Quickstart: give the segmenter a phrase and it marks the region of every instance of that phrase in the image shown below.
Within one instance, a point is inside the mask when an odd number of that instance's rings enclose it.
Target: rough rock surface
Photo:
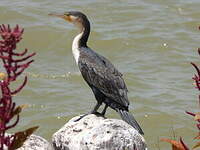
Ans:
[[[144,138],[138,133],[139,132],[125,122],[121,120],[113,119],[107,119],[91,114],[92,115],[88,115],[80,120],[76,122],[73,121],[79,117],[74,117],[59,130],[53,135],[52,139],[53,147],[57,150],[147,150],[146,144]]]
[[[22,147],[21,147],[16,150],[52,150],[51,144],[46,140],[43,138],[39,136],[33,135],[31,135],[25,142]]]

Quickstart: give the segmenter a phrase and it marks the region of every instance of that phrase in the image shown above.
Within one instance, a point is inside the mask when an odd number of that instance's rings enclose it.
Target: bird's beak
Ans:
[[[51,13],[47,15],[52,16],[54,16],[62,18],[64,18],[64,15],[63,14]]]
[[[72,20],[70,16],[67,16],[63,14],[51,13],[47,15],[52,16],[53,16],[65,19],[67,21],[72,22]]]

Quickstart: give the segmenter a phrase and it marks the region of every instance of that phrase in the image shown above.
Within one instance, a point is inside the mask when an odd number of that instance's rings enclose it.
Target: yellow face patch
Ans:
[[[63,18],[67,21],[72,22],[71,16],[66,16],[66,14]]]
[[[64,19],[70,22],[75,22],[77,19],[77,17],[68,15],[65,15]]]

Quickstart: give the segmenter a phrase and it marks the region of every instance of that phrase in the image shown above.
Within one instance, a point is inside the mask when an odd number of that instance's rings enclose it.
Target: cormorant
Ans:
[[[97,101],[97,103],[94,108],[90,113],[97,113],[98,108],[105,102],[105,107],[101,113],[104,117],[107,107],[109,106],[120,114],[122,119],[135,128],[140,134],[144,134],[141,128],[137,122],[134,118],[129,112],[129,103],[127,95],[127,88],[121,73],[117,70],[109,60],[102,56],[97,53],[87,46],[87,43],[90,32],[90,23],[86,15],[81,12],[75,11],[70,11],[63,14],[48,14],[50,15],[60,17],[67,21],[71,22],[75,25],[80,29],[80,33],[74,38],[72,46],[72,52],[74,56],[76,62],[84,79],[92,90]]]

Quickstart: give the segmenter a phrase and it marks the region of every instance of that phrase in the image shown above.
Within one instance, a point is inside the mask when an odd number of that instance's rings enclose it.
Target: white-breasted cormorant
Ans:
[[[60,17],[76,25],[80,29],[80,33],[74,38],[72,46],[72,51],[76,62],[84,79],[92,90],[97,101],[97,103],[94,108],[90,113],[96,113],[101,104],[105,102],[105,106],[101,114],[104,116],[108,106],[117,111],[121,115],[122,119],[139,131],[140,134],[144,134],[142,130],[137,122],[134,118],[129,112],[129,103],[127,95],[127,88],[125,83],[120,72],[116,69],[110,61],[104,57],[98,54],[90,48],[87,45],[88,38],[90,33],[90,23],[86,15],[81,12],[75,11],[71,11],[63,14],[48,14],[50,15]]]

